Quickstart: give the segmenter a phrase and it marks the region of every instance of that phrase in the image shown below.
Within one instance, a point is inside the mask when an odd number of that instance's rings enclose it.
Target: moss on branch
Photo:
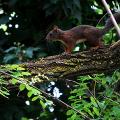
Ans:
[[[120,45],[113,50],[111,50],[108,48],[100,49],[96,51],[87,51],[81,52],[74,54],[64,54],[60,55],[52,56],[46,58],[42,58],[38,60],[35,62],[25,63],[21,65],[21,66],[25,68],[33,74],[38,74],[42,76],[48,80],[54,80],[66,78],[73,77],[80,75],[94,74],[99,73],[104,73],[113,71],[120,68]]]
[[[32,78],[28,80],[37,80],[38,83],[45,81],[65,79],[67,78],[74,77],[82,75],[94,74],[101,73],[111,72],[115,70],[120,68],[120,46],[118,46],[113,49],[110,50],[109,48],[100,49],[96,51],[86,51],[80,52],[73,54],[64,54],[53,56],[48,57],[44,58],[40,58],[40,59],[34,62],[29,62],[21,64],[18,65],[31,73],[30,77]],[[8,75],[1,72],[1,76],[3,76],[8,79]],[[3,68],[4,67],[8,65],[1,65],[1,71]],[[14,71],[13,72],[7,71],[7,73],[13,73]]]

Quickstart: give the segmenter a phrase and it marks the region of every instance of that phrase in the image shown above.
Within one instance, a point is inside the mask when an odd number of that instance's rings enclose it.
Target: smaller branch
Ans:
[[[106,12],[98,22],[96,26],[100,25],[99,24],[107,14]]]
[[[94,98],[96,95],[96,79],[94,82],[94,89],[93,87],[94,94]]]
[[[110,50],[114,50],[117,46],[120,46],[120,40],[119,40],[116,42],[111,46],[110,45]]]
[[[66,80],[66,81],[71,82],[75,84],[79,85],[79,83],[73,80],[67,79]]]
[[[73,110],[77,113],[78,113],[83,116],[83,118],[87,119],[86,118],[89,120],[93,120],[90,118],[82,112],[67,104],[61,100],[49,94],[44,91],[43,91],[40,89],[38,89],[38,90],[42,91],[40,92],[42,93],[57,101],[61,103],[68,108],[72,109]],[[37,90],[37,88],[34,86],[32,87],[35,87]]]
[[[103,4],[105,7],[107,11],[110,16],[113,23],[118,33],[118,34],[120,38],[120,29],[111,11],[109,8],[108,4],[107,4],[106,0],[102,0]]]

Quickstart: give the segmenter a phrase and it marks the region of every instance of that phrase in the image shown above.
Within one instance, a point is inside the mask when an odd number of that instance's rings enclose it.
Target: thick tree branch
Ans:
[[[33,74],[36,74],[40,76],[42,80],[53,80],[64,79],[77,76],[80,75],[84,75],[100,73],[112,72],[113,71],[120,68],[120,46],[118,46],[115,48],[110,50],[109,48],[100,49],[96,51],[87,51],[81,52],[74,54],[65,54],[54,56],[49,57],[45,58],[42,58],[35,62],[27,63],[20,65],[28,70]]]
[[[74,54],[65,54],[53,56],[48,57],[44,58],[41,58],[35,62],[31,62],[25,63],[18,65],[24,68],[31,73],[31,78],[35,78],[37,80],[35,83],[37,82],[38,83],[45,81],[61,80],[82,75],[94,74],[101,73],[108,73],[120,68],[120,45],[119,45],[113,49],[108,48],[100,49],[96,51],[85,51]],[[0,72],[1,76],[4,75],[7,79],[8,80],[7,74],[4,74],[6,71],[2,72]],[[2,67],[4,66],[1,66],[1,71],[2,71]],[[12,72],[8,71],[9,74]],[[31,80],[33,79],[28,79]]]

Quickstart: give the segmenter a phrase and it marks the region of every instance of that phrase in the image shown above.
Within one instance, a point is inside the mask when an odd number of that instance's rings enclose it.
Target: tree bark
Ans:
[[[73,54],[64,54],[53,56],[48,57],[44,58],[41,58],[35,62],[31,62],[22,64],[20,65],[25,68],[33,74],[41,77],[41,80],[53,80],[64,79],[77,76],[84,75],[102,73],[109,73],[115,70],[120,68],[120,44],[107,48],[100,49],[96,51],[86,51],[80,52]]]
[[[32,80],[33,77],[34,81],[37,77],[37,81],[35,83],[37,82],[38,83],[46,81],[61,80],[61,79],[63,80],[69,78],[83,75],[87,75],[101,73],[109,73],[120,68],[120,40],[110,47],[108,47],[101,49],[99,49],[95,51],[86,51],[80,52],[73,54],[64,54],[53,56],[48,57],[44,58],[40,58],[40,59],[34,62],[29,62],[21,64],[18,65],[24,68],[31,73],[31,77],[30,75],[29,78],[32,78],[28,80]],[[0,72],[1,78],[4,74],[4,79],[5,77],[7,81],[10,76],[10,78],[13,77],[9,75],[9,73],[13,73],[14,71],[13,72],[9,71],[6,73],[7,70],[3,71],[2,72],[2,67],[6,66],[5,65],[1,65],[0,68],[1,69]]]

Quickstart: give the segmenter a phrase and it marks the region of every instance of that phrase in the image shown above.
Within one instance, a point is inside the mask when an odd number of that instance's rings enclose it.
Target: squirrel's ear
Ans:
[[[54,25],[53,29],[56,30],[58,29],[58,26]]]

